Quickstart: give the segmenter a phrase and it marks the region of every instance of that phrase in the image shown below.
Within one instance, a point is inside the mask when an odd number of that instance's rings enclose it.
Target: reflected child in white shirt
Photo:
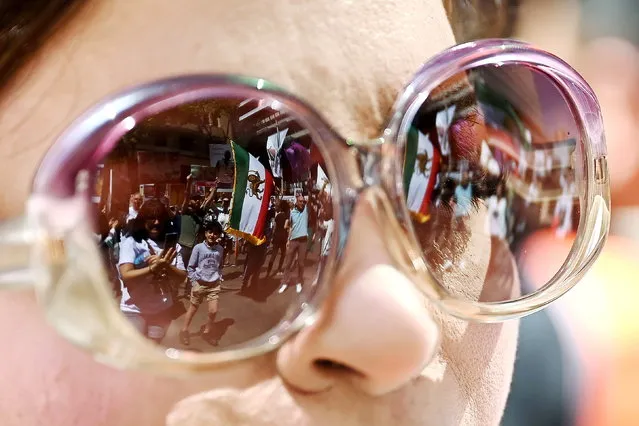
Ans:
[[[193,249],[188,265],[188,277],[192,284],[190,300],[190,304],[185,317],[185,321],[180,332],[180,342],[185,345],[190,345],[190,335],[189,328],[195,314],[202,303],[206,300],[208,307],[208,319],[201,329],[202,337],[212,345],[218,345],[218,340],[211,334],[218,309],[218,301],[221,288],[221,271],[224,251],[220,243],[222,232],[222,227],[217,221],[204,225],[204,242],[197,244]]]

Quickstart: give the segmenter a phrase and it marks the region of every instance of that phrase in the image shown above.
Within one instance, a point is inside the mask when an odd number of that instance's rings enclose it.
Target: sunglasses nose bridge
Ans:
[[[350,141],[349,142],[357,158],[361,177],[364,188],[375,186],[379,186],[382,182],[384,172],[383,168],[384,166],[383,157],[384,140],[381,138],[358,142]]]
[[[396,160],[399,154],[397,145],[389,142],[382,138],[359,142],[348,141],[358,160],[361,178],[361,187],[359,191],[360,196],[372,205],[376,220],[379,224],[381,230],[385,232],[397,264],[409,269],[414,263],[412,259],[420,256],[410,244],[406,244],[406,239],[396,237],[406,232],[399,218],[402,216],[396,201],[401,198],[401,191],[398,186],[397,165]]]

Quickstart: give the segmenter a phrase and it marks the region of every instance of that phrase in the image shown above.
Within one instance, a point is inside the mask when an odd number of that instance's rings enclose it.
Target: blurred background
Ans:
[[[565,297],[545,312],[528,317],[522,321],[520,341],[512,392],[503,422],[505,426],[543,425],[622,426],[639,424],[639,336],[639,187],[636,182],[639,178],[639,91],[639,0],[444,0],[458,42],[489,37],[510,37],[524,40],[560,56],[580,72],[592,86],[599,99],[605,121],[612,189],[613,216],[611,234],[603,254],[583,281]],[[540,241],[540,250],[545,250],[552,258],[553,246]],[[535,267],[543,269],[545,265],[541,262]]]

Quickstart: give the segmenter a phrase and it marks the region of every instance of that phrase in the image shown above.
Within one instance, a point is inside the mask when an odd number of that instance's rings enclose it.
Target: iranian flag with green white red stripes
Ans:
[[[439,171],[441,156],[439,148],[432,143],[430,135],[426,135],[415,129],[411,129],[408,135],[406,147],[404,170],[404,186],[406,193],[406,200],[408,209],[414,219],[421,223],[428,221],[430,217],[430,204],[432,200],[433,192],[437,184],[437,176]]]
[[[235,164],[235,177],[228,233],[245,239],[255,245],[260,245],[265,242],[264,234],[266,223],[266,219],[269,207],[270,197],[273,191],[273,178],[271,173],[253,156],[244,149],[232,141],[231,143]]]

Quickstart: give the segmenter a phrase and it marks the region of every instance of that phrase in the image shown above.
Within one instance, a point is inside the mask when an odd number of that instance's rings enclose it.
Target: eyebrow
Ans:
[[[439,110],[451,104],[466,103],[470,104],[476,100],[475,89],[471,82],[469,81],[467,73],[462,72],[446,80],[430,92],[427,101],[427,108],[423,111],[430,112]]]

